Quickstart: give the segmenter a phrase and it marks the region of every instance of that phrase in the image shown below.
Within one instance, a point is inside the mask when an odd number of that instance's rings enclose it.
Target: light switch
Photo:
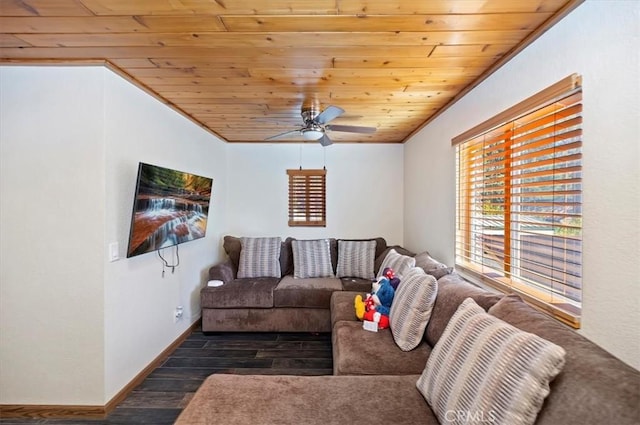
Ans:
[[[109,244],[109,261],[112,262],[117,261],[119,258],[119,246],[118,242],[113,242]]]

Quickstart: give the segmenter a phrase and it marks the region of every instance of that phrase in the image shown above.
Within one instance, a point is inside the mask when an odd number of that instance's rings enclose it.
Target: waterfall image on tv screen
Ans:
[[[206,232],[207,223],[212,186],[212,179],[162,167],[141,163],[139,164],[127,258],[204,237]]]

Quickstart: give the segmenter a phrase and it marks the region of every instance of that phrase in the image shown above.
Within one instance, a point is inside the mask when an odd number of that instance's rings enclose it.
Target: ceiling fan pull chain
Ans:
[[[326,172],[326,146],[323,146],[323,168]]]

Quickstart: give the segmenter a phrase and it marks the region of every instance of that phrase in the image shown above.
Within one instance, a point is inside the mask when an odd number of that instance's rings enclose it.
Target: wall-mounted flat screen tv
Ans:
[[[144,163],[139,163],[127,256],[130,257],[201,238],[205,236],[212,188],[213,179]]]

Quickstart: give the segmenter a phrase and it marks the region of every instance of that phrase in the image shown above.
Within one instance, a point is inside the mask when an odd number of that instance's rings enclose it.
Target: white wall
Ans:
[[[640,370],[640,264],[640,195],[639,108],[640,90],[639,37],[640,3],[633,1],[587,1],[420,132],[405,145],[405,245],[414,249],[425,247],[451,264],[454,258],[455,198],[455,178],[454,149],[449,145],[453,137],[574,72],[583,75],[584,130],[583,163],[584,170],[583,263],[583,304],[581,333],[632,366]]]
[[[208,268],[223,258],[220,243],[225,227],[226,144],[115,74],[105,70],[105,88],[106,210],[105,250],[110,242],[118,242],[123,260],[105,264],[105,393],[107,402],[190,325],[200,317],[199,290],[207,280]],[[126,259],[126,255],[138,162],[148,163],[213,178],[213,187],[206,238],[179,245],[180,264],[173,274],[168,270],[162,278],[162,264],[156,253],[149,253]],[[174,324],[173,313],[178,304],[184,307],[184,319]],[[164,255],[170,258],[174,249],[164,249]]]
[[[389,244],[403,244],[403,145],[335,144],[325,148],[316,143],[297,144],[283,143],[275,144],[228,144],[228,168],[227,225],[228,233],[237,236],[274,236],[304,238],[334,237],[339,238],[363,238],[375,236],[384,236]],[[288,227],[288,184],[287,169],[308,168],[321,168],[326,164],[327,171],[327,228]]]
[[[104,362],[103,341],[104,335],[103,320],[104,272],[103,245],[105,213],[102,68],[38,68],[0,67],[0,277],[0,404],[103,404]]]
[[[226,168],[226,145],[145,93],[104,68],[68,67],[0,67],[0,189],[1,259],[0,314],[0,404],[104,405],[199,317],[199,288],[204,284],[208,267],[222,259],[220,240],[225,228]],[[162,263],[151,253],[125,259],[137,170],[139,161],[146,162],[214,178],[212,202],[206,238],[180,245],[180,267],[161,278]],[[121,260],[109,264],[106,250],[110,242],[119,242]],[[174,324],[173,312],[177,305],[184,306],[184,320]]]

